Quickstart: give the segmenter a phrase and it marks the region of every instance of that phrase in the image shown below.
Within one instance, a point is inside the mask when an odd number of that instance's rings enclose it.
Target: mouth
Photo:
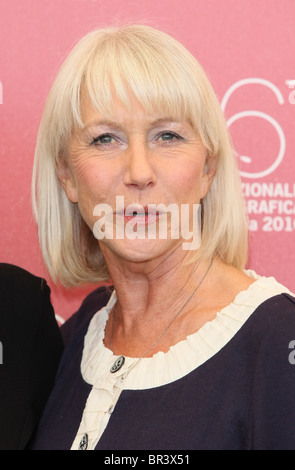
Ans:
[[[157,221],[161,213],[157,208],[152,206],[156,206],[155,204],[151,204],[146,206],[143,206],[139,204],[131,204],[125,207],[123,211],[117,212],[116,214],[124,218],[124,220],[126,223],[132,220],[135,224],[136,223],[140,225],[153,223]]]

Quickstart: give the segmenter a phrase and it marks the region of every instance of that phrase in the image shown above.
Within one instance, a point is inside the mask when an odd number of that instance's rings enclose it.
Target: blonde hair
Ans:
[[[225,262],[241,269],[245,266],[247,255],[247,222],[238,170],[226,123],[218,101],[209,81],[202,68],[189,51],[177,41],[168,35],[149,26],[127,25],[96,30],[83,37],[70,53],[60,69],[49,94],[40,125],[36,147],[33,174],[33,209],[38,226],[40,243],[45,263],[52,278],[68,286],[89,282],[99,282],[108,279],[108,272],[96,239],[82,218],[77,205],[69,201],[58,179],[56,170],[57,166],[66,156],[73,129],[82,125],[81,110],[85,96],[90,97],[92,103],[102,115],[110,116],[113,111],[113,98],[115,94],[128,109],[130,92],[134,95],[147,111],[158,111],[172,117],[190,122],[198,133],[209,154],[217,158],[216,174],[208,193],[202,202],[203,214],[202,243],[196,255],[209,258],[217,253]]]

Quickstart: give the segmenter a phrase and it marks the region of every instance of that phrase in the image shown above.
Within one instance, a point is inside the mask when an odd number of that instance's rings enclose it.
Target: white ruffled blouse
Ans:
[[[229,342],[259,305],[269,298],[282,292],[291,293],[288,289],[271,277],[259,277],[252,269],[245,272],[255,280],[248,289],[239,293],[234,301],[217,313],[215,318],[205,324],[197,331],[170,348],[167,353],[159,352],[151,357],[141,359],[126,357],[123,366],[115,373],[111,373],[110,369],[118,357],[113,354],[111,350],[105,347],[104,342],[105,327],[111,310],[117,300],[115,290],[112,294],[106,306],[99,310],[92,318],[85,339],[81,365],[81,373],[84,380],[93,386],[88,397],[77,434],[71,448],[76,451],[87,435],[88,444],[86,449],[93,450],[97,444],[107,425],[111,414],[114,409],[123,389],[135,390],[152,388],[170,383],[183,377],[198,367],[214,355]]]

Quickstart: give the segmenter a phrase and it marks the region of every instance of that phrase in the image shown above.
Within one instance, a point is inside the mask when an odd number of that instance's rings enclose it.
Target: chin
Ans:
[[[176,240],[151,240],[147,239],[141,240],[140,239],[128,240],[113,240],[112,243],[107,242],[109,250],[111,250],[115,256],[130,262],[135,262],[135,263],[152,261],[158,258],[165,257],[171,253],[175,250]]]

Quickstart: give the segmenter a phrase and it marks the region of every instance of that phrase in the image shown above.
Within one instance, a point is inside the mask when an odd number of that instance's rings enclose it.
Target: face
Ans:
[[[82,115],[84,127],[75,131],[68,149],[67,162],[58,168],[59,178],[70,201],[78,204],[82,216],[92,231],[99,226],[103,230],[106,226],[102,222],[111,223],[112,232],[104,233],[99,242],[103,253],[110,252],[120,257],[133,261],[143,261],[167,255],[182,247],[181,230],[178,238],[171,235],[173,220],[170,212],[165,212],[165,208],[171,207],[178,208],[180,213],[182,205],[186,205],[191,216],[194,206],[206,195],[214,175],[214,160],[208,157],[200,139],[189,123],[172,120],[169,116],[158,114],[148,115],[136,100],[132,99],[130,112],[118,102],[112,120],[106,119],[89,103],[85,103]],[[160,237],[160,222],[166,216],[167,236]],[[108,219],[105,215],[108,208]],[[132,237],[131,232],[138,234]]]

